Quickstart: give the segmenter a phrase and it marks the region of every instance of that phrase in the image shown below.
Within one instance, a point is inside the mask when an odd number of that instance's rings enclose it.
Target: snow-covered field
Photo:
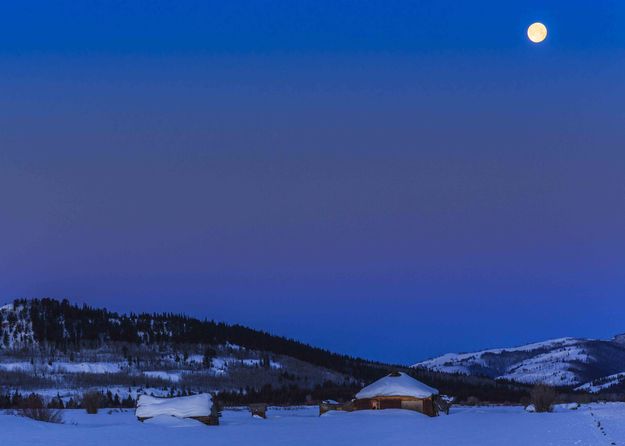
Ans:
[[[550,414],[527,413],[520,407],[453,408],[449,416],[429,418],[417,413],[399,410],[365,411],[350,413],[330,412],[319,418],[316,407],[292,409],[269,409],[267,420],[252,418],[247,411],[225,410],[219,427],[206,426],[192,420],[179,420],[172,417],[162,417],[141,423],[136,420],[132,411],[107,413],[106,409],[97,415],[88,415],[82,410],[65,410],[65,425],[47,424],[8,414],[0,414],[0,444],[13,446],[62,445],[72,446],[129,445],[135,446],[186,445],[346,445],[393,445],[408,444],[431,445],[483,445],[487,446],[572,445],[625,445],[625,403],[587,405],[575,410],[560,409]]]

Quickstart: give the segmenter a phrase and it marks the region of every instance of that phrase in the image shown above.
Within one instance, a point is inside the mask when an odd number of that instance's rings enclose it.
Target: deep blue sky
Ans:
[[[126,1],[4,2],[0,10],[0,300],[39,296],[65,297],[121,311],[173,311],[249,325],[339,351],[381,360],[409,363],[441,353],[515,344],[562,336],[608,337],[625,329],[625,10],[624,1],[300,1],[200,2]],[[524,35],[527,25],[542,20],[551,31],[546,42],[533,46]]]

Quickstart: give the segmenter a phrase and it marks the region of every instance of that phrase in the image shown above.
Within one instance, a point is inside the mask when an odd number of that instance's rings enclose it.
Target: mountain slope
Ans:
[[[456,354],[452,353],[414,364],[412,368],[449,373],[455,373],[472,376],[484,376],[499,380],[506,380],[526,384],[543,383],[556,386],[572,386],[625,371],[625,344],[616,340],[608,341],[571,338],[562,338],[511,348],[492,349],[469,353]]]

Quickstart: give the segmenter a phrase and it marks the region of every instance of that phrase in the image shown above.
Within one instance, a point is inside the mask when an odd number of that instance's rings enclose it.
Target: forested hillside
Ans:
[[[333,353],[294,340],[241,326],[199,319],[177,314],[132,314],[120,314],[84,305],[76,306],[65,300],[46,299],[15,300],[12,305],[13,311],[0,312],[0,318],[5,313],[6,320],[2,322],[2,348],[20,349],[38,345],[56,349],[64,353],[89,348],[96,348],[108,343],[123,343],[148,346],[171,345],[196,345],[211,346],[231,344],[247,349],[284,355],[360,379],[368,380],[380,374],[379,369],[389,366]]]

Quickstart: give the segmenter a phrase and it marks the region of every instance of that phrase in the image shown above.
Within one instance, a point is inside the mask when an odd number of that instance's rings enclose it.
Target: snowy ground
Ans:
[[[252,418],[247,411],[224,410],[220,426],[212,427],[202,425],[192,420],[179,420],[168,417],[141,423],[136,420],[132,411],[108,413],[104,411],[97,415],[88,415],[78,410],[65,411],[65,425],[56,425],[38,422],[8,414],[0,414],[0,444],[10,446],[34,446],[43,445],[83,446],[126,445],[139,446],[232,445],[350,445],[386,445],[411,444],[444,446],[453,445],[515,446],[584,445],[614,445],[625,446],[625,403],[584,405],[576,411],[562,409],[550,414],[533,414],[516,407],[454,408],[449,416],[429,418],[417,413],[398,410],[368,411],[349,413],[329,413],[319,418],[315,407],[286,410],[282,409],[269,409],[267,420]]]

